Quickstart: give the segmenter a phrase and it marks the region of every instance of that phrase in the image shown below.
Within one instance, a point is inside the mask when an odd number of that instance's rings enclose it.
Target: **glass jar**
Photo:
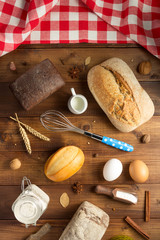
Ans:
[[[49,201],[49,196],[37,186],[35,184],[31,184],[30,180],[25,177],[24,177],[22,181],[22,186],[21,184],[22,192],[15,201],[12,206],[12,210],[14,213],[16,219],[20,222],[26,225],[27,228],[30,225],[36,225],[37,220],[38,220],[47,208]],[[28,186],[24,189],[25,181],[26,181]]]

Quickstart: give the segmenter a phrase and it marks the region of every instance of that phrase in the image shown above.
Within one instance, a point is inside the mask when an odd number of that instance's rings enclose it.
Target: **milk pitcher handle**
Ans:
[[[75,89],[73,88],[71,88],[71,92],[74,97],[76,94]]]

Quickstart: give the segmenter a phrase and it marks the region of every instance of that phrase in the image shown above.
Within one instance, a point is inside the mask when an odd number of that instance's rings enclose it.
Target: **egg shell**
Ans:
[[[131,163],[129,167],[129,172],[131,177],[134,181],[138,183],[142,183],[146,182],[149,176],[149,170],[147,166],[143,161],[139,160],[136,160],[132,162]]]
[[[121,174],[123,169],[123,166],[120,160],[116,159],[112,159],[108,160],[104,166],[103,171],[103,176],[105,180],[109,181],[113,181],[117,179]]]

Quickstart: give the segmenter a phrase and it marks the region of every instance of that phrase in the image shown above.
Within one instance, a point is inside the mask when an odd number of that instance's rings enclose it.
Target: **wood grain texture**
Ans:
[[[108,146],[95,140],[79,134],[71,132],[61,132],[57,133],[50,131],[46,130],[41,124],[38,117],[32,117],[32,122],[30,117],[18,118],[32,127],[37,130],[51,139],[51,142],[47,142],[43,141],[28,133],[31,143],[33,151],[41,151],[43,147],[43,151],[54,151],[63,146],[64,145],[70,145],[74,144],[80,147],[85,151],[91,150],[102,151],[104,155],[108,154],[123,155],[128,156],[136,155],[141,153],[141,151],[145,151],[146,155],[154,153],[154,155],[159,153],[159,135],[157,131],[160,131],[160,127],[159,116],[155,116],[149,121],[138,128],[134,131],[129,133],[122,133],[117,130],[110,122],[107,118],[105,114],[98,116],[81,116],[77,117],[73,115],[67,118],[75,125],[80,128],[91,132],[110,137],[126,142],[134,146],[135,150],[131,153],[127,153]],[[8,118],[0,118],[0,136],[0,140],[2,144],[0,146],[0,151],[25,151],[24,145],[18,129],[17,123],[16,123]],[[142,144],[140,139],[143,134],[151,134],[151,141],[147,144]]]
[[[131,68],[139,81],[160,81],[160,63],[158,59],[142,48],[123,48],[119,47],[118,49],[114,47],[112,48],[108,48],[107,45],[101,45],[97,48],[92,47],[78,48],[74,48],[73,44],[71,48],[63,48],[63,47],[47,49],[47,48],[42,49],[40,48],[34,48],[34,46],[28,50],[27,48],[20,48],[0,58],[0,66],[1,64],[0,72],[0,76],[1,82],[11,82],[15,80],[19,76],[31,67],[43,60],[49,58],[57,68],[60,72],[62,76],[68,82],[77,82],[77,79],[71,79],[68,75],[68,71],[71,66],[77,63],[80,64],[84,63],[85,59],[89,56],[91,57],[91,62],[82,75],[81,81],[86,82],[86,74],[91,67],[96,65],[102,62],[111,57],[119,57],[127,63]],[[142,75],[137,72],[137,67],[140,62],[146,60],[151,61],[152,67],[151,74],[146,76]],[[11,61],[15,62],[17,70],[13,72],[9,70],[9,64]],[[64,64],[61,63],[63,59]]]
[[[48,222],[53,226],[52,230],[45,236],[46,240],[58,240],[63,230],[78,207],[85,200],[89,201],[100,207],[108,213],[110,217],[110,224],[103,240],[107,240],[114,235],[122,234],[130,236],[134,239],[139,240],[144,239],[134,231],[123,219],[128,215],[137,223],[155,240],[160,240],[160,230],[159,226],[160,212],[160,180],[159,176],[160,162],[159,158],[160,152],[160,61],[142,48],[132,44],[126,45],[103,44],[99,45],[94,44],[56,45],[27,45],[21,46],[16,50],[0,58],[0,198],[0,239],[24,240],[32,233],[36,232],[41,225]],[[155,112],[154,116],[151,120],[130,133],[121,133],[113,127],[90,93],[86,81],[87,71],[93,66],[111,57],[119,57],[128,63],[143,87],[151,97],[155,105]],[[45,58],[49,58],[55,65],[66,82],[65,86],[50,97],[28,112],[23,110],[11,92],[9,88],[10,83],[30,68]],[[31,181],[39,186],[49,195],[50,199],[49,207],[38,222],[38,226],[25,229],[23,225],[16,221],[11,210],[11,205],[20,193],[20,186],[23,176],[27,176]],[[88,131],[122,140],[134,146],[135,150],[131,153],[127,153],[104,145],[104,144],[75,133],[53,133],[46,130],[41,126],[39,119],[40,114],[49,109],[54,109],[62,111],[70,120],[74,124],[78,127]],[[71,178],[62,183],[55,183],[46,178],[44,174],[44,164],[50,155],[59,148],[68,145],[75,145],[79,147],[84,151],[85,157],[85,162],[80,171]],[[138,194],[139,200],[137,205],[129,205],[113,200],[108,197],[94,193],[94,187],[98,184],[102,184],[111,187],[120,187],[134,191]],[[21,121],[34,128],[51,139],[51,142],[45,142],[35,137],[28,133],[33,153],[31,156],[26,153],[24,144],[18,132],[18,128],[15,122],[9,119],[9,115],[13,115],[16,111]],[[67,102],[70,96],[70,88],[75,87],[76,92],[85,95],[89,101],[89,106],[86,112],[82,115],[76,116],[70,113],[67,108]],[[130,178],[128,170],[130,162],[137,159],[144,161],[149,168],[150,174],[148,181],[144,184],[137,184]],[[107,160],[114,157],[121,160],[123,164],[123,172],[119,178],[113,182],[107,182],[103,179],[102,172],[103,167]],[[79,79],[73,79],[68,75],[68,71],[74,64],[78,63],[83,64],[87,56],[91,56],[91,62],[85,69]],[[145,191],[151,191],[151,218],[150,222],[144,222],[144,211]],[[152,69],[151,74],[146,76],[140,75],[137,71],[138,63],[144,60],[150,61],[152,65]],[[63,192],[67,192],[70,198],[70,205],[65,209],[59,204],[59,198]],[[19,158],[22,164],[19,170],[14,171],[9,168],[9,162],[14,158]],[[80,195],[76,195],[71,188],[72,184],[78,180],[83,186],[83,190]],[[147,144],[142,144],[140,139],[143,134],[151,134],[151,141]],[[15,72],[9,71],[9,64],[12,60],[15,62],[17,69]]]
[[[25,240],[31,233],[35,233],[39,228],[41,226],[47,222],[53,226],[50,232],[45,236],[45,240],[49,240],[54,239],[54,240],[59,239],[60,236],[65,227],[69,221],[70,220],[64,219],[53,219],[52,217],[52,220],[48,219],[39,221],[36,227],[31,226],[27,229],[24,228],[24,225],[22,225],[15,220],[0,220],[0,222],[1,240],[11,239],[14,240]],[[110,239],[113,235],[126,235],[131,237],[136,240],[145,240],[138,233],[129,226],[128,225],[123,219],[111,219],[110,222],[108,229],[102,240]],[[151,234],[152,238],[150,239],[158,239],[157,235],[158,237],[160,234],[160,228],[157,228],[157,219],[152,219],[150,223],[151,224],[145,223],[144,224],[144,220],[139,219],[134,220],[149,234]]]
[[[91,93],[90,92],[86,82],[76,81],[78,82],[72,83],[68,83],[63,87],[51,96],[49,97],[44,101],[39,104],[28,112],[28,111],[23,110],[16,98],[14,96],[9,88],[10,83],[6,83],[0,82],[0,96],[1,106],[0,117],[5,117],[15,113],[13,112],[18,112],[19,117],[20,116],[38,116],[45,111],[49,109],[56,109],[61,111],[68,115],[69,115],[68,111],[67,110],[67,104],[68,100],[71,95],[71,93],[70,88],[74,86],[76,92],[84,95],[89,101],[89,107],[86,112],[82,115],[79,117],[88,115],[89,116],[101,115],[103,112],[94,99]],[[141,82],[142,87],[145,89],[152,99],[155,105],[155,115],[160,115],[160,107],[159,103],[160,99],[160,81],[156,81],[158,82]],[[151,85],[152,83],[152,88],[150,87]]]
[[[41,218],[42,219],[53,219],[51,218],[60,219],[70,219],[80,204],[87,199],[89,201],[94,204],[98,206],[108,213],[111,219],[115,218],[123,218],[124,214],[124,211],[126,211],[128,216],[138,219],[144,219],[144,210],[145,190],[151,191],[151,200],[152,204],[151,209],[151,218],[155,219],[159,219],[160,215],[160,210],[159,205],[160,207],[159,184],[145,184],[137,185],[132,182],[132,185],[127,185],[122,184],[118,185],[114,185],[114,187],[118,187],[132,191],[138,194],[138,203],[135,205],[131,205],[116,201],[106,196],[102,195],[97,195],[94,191],[95,184],[83,184],[83,191],[80,195],[73,193],[71,186],[74,182],[70,179],[70,184],[59,184],[53,183],[49,186],[46,181],[46,186],[37,185],[49,195],[50,199],[49,207],[48,208]],[[6,186],[0,186],[1,197],[6,201],[0,204],[1,219],[14,219],[14,216],[11,210],[11,206],[14,201],[21,192],[20,186],[7,186],[8,192],[6,190]],[[60,201],[60,197],[65,191],[70,199],[70,204],[66,209],[61,206]],[[106,186],[110,186],[107,183],[107,185],[103,182]],[[32,180],[32,177],[29,178]],[[115,211],[113,210],[115,207]]]
[[[159,153],[157,156],[153,156],[152,153],[148,155],[144,155],[136,154],[131,156],[126,154],[127,155],[121,154],[108,154],[106,150],[106,152],[96,151],[97,154],[98,152],[98,157],[94,158],[93,155],[94,151],[84,151],[85,155],[85,162],[81,170],[75,175],[71,178],[65,181],[66,184],[72,184],[76,181],[80,181],[83,184],[87,183],[96,185],[97,184],[105,184],[106,182],[103,178],[102,173],[103,167],[106,161],[114,157],[120,159],[123,164],[123,173],[118,179],[113,182],[107,184],[111,185],[120,184],[134,184],[133,180],[129,176],[129,165],[131,161],[139,159],[145,162],[150,170],[150,174],[149,178],[147,182],[149,184],[153,184],[155,183],[160,184],[159,173],[159,169],[160,165],[159,160]],[[44,174],[44,164],[48,158],[54,151],[48,152],[33,152],[31,156],[22,152],[7,152],[1,152],[0,157],[1,161],[0,162],[0,172],[1,170],[0,179],[1,185],[10,185],[11,183],[15,185],[19,185],[23,177],[23,176],[32,177],[32,182],[42,185],[56,185],[51,181],[47,180]],[[17,158],[21,160],[22,165],[20,169],[16,171],[12,171],[9,167],[9,163],[13,158]],[[64,184],[64,182],[60,182],[59,185]]]

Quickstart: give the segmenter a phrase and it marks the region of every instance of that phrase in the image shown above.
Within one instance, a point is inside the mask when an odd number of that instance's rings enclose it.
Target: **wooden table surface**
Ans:
[[[79,45],[27,45],[21,46],[16,50],[0,58],[0,239],[3,240],[9,239],[18,240],[26,239],[28,235],[37,231],[42,224],[48,222],[53,225],[52,231],[43,238],[46,240],[58,240],[64,228],[69,221],[79,205],[85,200],[87,200],[98,206],[108,213],[110,217],[110,226],[102,240],[107,240],[112,236],[118,234],[125,234],[132,237],[136,240],[144,239],[138,234],[124,221],[124,217],[128,215],[132,218],[150,235],[152,240],[160,240],[160,234],[160,129],[160,61],[142,48],[136,45],[95,45],[81,44]],[[143,87],[150,95],[155,105],[155,112],[154,116],[151,120],[134,131],[129,133],[122,133],[114,128],[96,102],[89,91],[86,80],[88,70],[93,66],[111,57],[120,57],[130,66]],[[27,70],[48,57],[55,65],[66,81],[66,85],[50,97],[31,110],[27,112],[23,110],[9,89],[9,84]],[[50,199],[49,207],[38,222],[37,227],[32,226],[27,229],[15,219],[11,209],[11,205],[20,193],[20,186],[23,176],[27,176],[32,182],[40,187],[49,195]],[[83,129],[125,141],[134,146],[135,150],[131,153],[124,152],[104,145],[103,144],[74,133],[56,133],[49,132],[42,127],[39,120],[40,114],[49,109],[54,109],[62,111],[75,125]],[[59,183],[54,183],[46,178],[43,170],[44,164],[49,156],[59,148],[68,145],[75,145],[79,147],[84,151],[85,157],[85,164],[79,172],[66,181]],[[114,187],[126,187],[137,192],[139,199],[138,204],[134,206],[118,202],[101,195],[96,195],[93,191],[93,187],[98,184],[102,184]],[[7,117],[13,114],[17,112],[21,120],[52,139],[50,143],[42,141],[30,135],[29,136],[33,152],[31,156],[27,154],[16,124]],[[149,180],[144,184],[135,184],[130,177],[128,172],[129,164],[134,159],[142,160],[148,165],[150,172]],[[67,108],[67,102],[71,94],[70,91],[71,86],[75,88],[76,92],[84,95],[87,97],[89,104],[87,111],[81,115],[72,115]],[[119,178],[113,182],[109,183],[104,180],[102,176],[102,170],[105,162],[111,158],[117,158],[121,160],[124,168],[123,172]],[[82,62],[90,55],[91,61],[79,79],[71,79],[68,75],[68,70],[74,64]],[[151,218],[150,222],[144,222],[144,194],[147,189],[151,194]],[[137,65],[144,60],[149,60],[152,64],[152,70],[150,75],[144,76],[140,75],[137,71]],[[67,192],[70,198],[70,205],[65,209],[59,204],[59,197],[63,192]],[[22,167],[18,170],[14,171],[9,169],[9,162],[14,158],[19,158],[22,163]],[[79,195],[72,192],[71,185],[78,180],[83,186],[83,192]],[[143,144],[139,141],[142,134],[151,134],[151,141],[147,144]],[[15,62],[17,69],[15,72],[9,70],[9,64],[12,60]]]

